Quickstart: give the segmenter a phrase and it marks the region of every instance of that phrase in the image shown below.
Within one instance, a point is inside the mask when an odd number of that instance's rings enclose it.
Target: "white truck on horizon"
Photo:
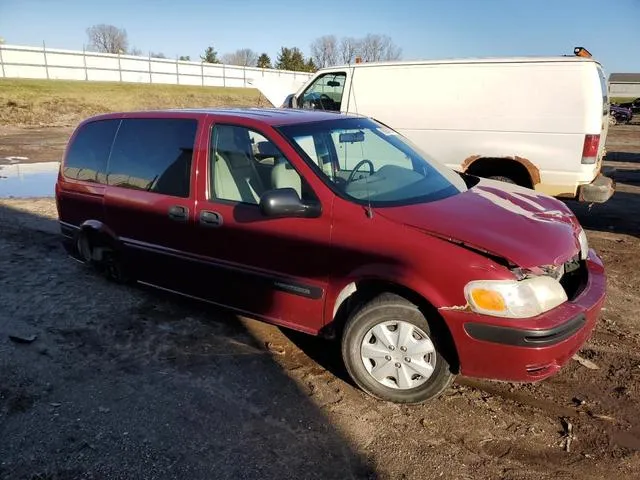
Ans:
[[[602,67],[585,49],[578,47],[571,56],[456,59],[433,61],[359,63],[320,69],[291,95],[293,84],[288,86],[256,80],[252,82],[275,107],[319,109],[370,116],[402,134],[433,158],[458,171],[517,184],[557,197],[595,203],[605,202],[614,194],[614,182],[601,173],[609,122],[609,104],[608,85]]]

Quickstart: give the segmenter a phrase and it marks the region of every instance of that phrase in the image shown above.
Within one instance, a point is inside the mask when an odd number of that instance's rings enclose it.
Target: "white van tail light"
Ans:
[[[600,135],[585,135],[581,164],[595,164],[597,160],[599,144],[600,139]]]

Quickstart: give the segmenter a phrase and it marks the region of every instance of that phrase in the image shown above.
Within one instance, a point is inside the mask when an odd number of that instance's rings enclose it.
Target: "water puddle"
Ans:
[[[41,162],[37,163],[13,163],[6,165],[0,165],[0,198],[11,198],[46,197],[54,196],[55,190],[55,185],[60,163],[58,162]]]

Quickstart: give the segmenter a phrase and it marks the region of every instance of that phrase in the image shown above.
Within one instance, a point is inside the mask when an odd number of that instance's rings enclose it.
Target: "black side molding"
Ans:
[[[243,277],[265,282],[272,288],[292,294],[305,297],[316,300],[321,299],[324,292],[323,288],[312,285],[308,285],[286,277],[282,277],[252,270],[241,266],[217,261],[211,258],[171,249],[158,245],[141,242],[132,239],[120,237],[120,239],[126,247],[130,248],[143,250],[162,255],[167,255],[181,259],[181,260],[195,262],[213,268],[225,270],[230,274],[237,275],[238,281],[242,281]]]
[[[582,312],[568,321],[551,329],[541,330],[521,329],[476,323],[464,323],[464,330],[474,339],[507,345],[523,347],[541,347],[550,346],[559,343],[575,334],[583,328],[586,323],[586,317]]]

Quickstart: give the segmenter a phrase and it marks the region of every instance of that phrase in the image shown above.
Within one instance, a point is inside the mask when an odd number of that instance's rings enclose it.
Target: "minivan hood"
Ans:
[[[479,183],[465,192],[437,201],[397,207],[375,209],[377,213],[393,221],[419,229],[425,232],[505,259],[522,268],[531,268],[547,265],[563,263],[580,252],[578,236],[581,227],[572,212],[560,201],[532,190],[496,181],[481,179]]]

